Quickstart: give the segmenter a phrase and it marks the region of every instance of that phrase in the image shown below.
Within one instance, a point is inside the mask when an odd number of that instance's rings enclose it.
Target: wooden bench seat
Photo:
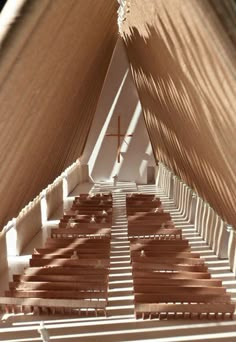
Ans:
[[[57,258],[55,259],[62,258],[67,259],[71,259],[73,253],[69,254],[34,254],[32,255],[32,259],[52,259],[50,260]],[[109,254],[102,253],[98,254],[95,250],[93,253],[89,253],[85,254],[86,253],[81,254],[77,252],[77,255],[79,259],[109,259]]]
[[[84,209],[80,209],[76,211],[72,210],[69,210],[64,213],[63,218],[64,219],[69,219],[77,216],[78,215],[92,215],[105,216],[103,215],[111,216],[112,214],[112,208],[110,208],[106,211],[101,210],[100,208],[95,207],[89,208],[91,207]]]
[[[38,266],[39,267],[30,267],[25,269],[24,274],[29,276],[33,275],[78,275],[82,276],[82,275],[86,276],[90,275],[94,275],[99,277],[101,275],[108,275],[109,273],[109,269],[107,268],[97,268],[93,266],[89,265],[74,267],[65,267],[61,266],[55,267],[48,267],[46,268]]]
[[[142,278],[149,279],[155,281],[158,279],[170,280],[175,279],[187,279],[185,278],[192,279],[210,279],[211,277],[210,273],[208,272],[190,272],[186,271],[168,272],[154,272],[146,270],[135,270],[133,269],[132,271],[134,279],[138,277],[138,278]]]
[[[84,313],[84,311],[87,316],[91,312],[95,314],[96,316],[100,314],[106,315],[106,310],[107,300],[101,299],[97,300],[69,299],[32,298],[27,298],[7,297],[2,294],[0,296],[0,311],[7,313],[18,313],[20,312],[41,314],[39,313],[53,314],[57,313],[58,314],[73,313],[79,315]]]
[[[81,222],[93,224],[104,224],[109,222],[111,225],[112,220],[112,216],[110,215],[95,215],[91,214],[93,215],[79,215],[72,217],[68,218],[64,218],[60,219],[60,223],[65,223],[72,222],[77,223]],[[91,222],[92,219],[96,220],[94,221],[96,222]]]
[[[167,299],[168,295],[174,296],[182,295],[186,295],[186,299],[188,295],[192,296],[199,295],[221,295],[226,294],[226,290],[223,286],[218,287],[210,286],[204,286],[184,285],[172,286],[168,285],[164,286],[156,285],[145,285],[135,284],[134,287],[134,293],[137,294],[145,294],[152,295],[150,294],[158,295],[162,295],[160,294],[166,295],[165,299],[166,297]]]
[[[159,200],[161,199],[154,194],[138,193],[132,192],[134,193],[128,194],[126,196],[127,199],[137,198],[140,199],[138,198],[149,199],[155,199]]]
[[[112,218],[111,216],[99,216],[94,217],[94,221],[91,220],[93,220],[92,216],[88,215],[80,215],[79,214],[80,218],[76,217],[77,218],[66,220],[68,219],[62,219],[61,218],[60,223],[81,223],[104,224],[110,224],[111,226]]]
[[[161,241],[156,239],[143,239],[134,238],[130,239],[130,245],[131,249],[136,247],[137,248],[151,246],[157,246],[157,244],[159,249],[159,246],[169,245],[178,246],[184,246],[188,247],[189,245],[188,241],[183,239],[179,240],[166,240]]]
[[[109,237],[111,236],[111,228],[81,228],[78,226],[79,227],[67,228],[52,228],[51,231],[51,237],[54,238],[58,238],[68,236],[75,237],[86,236],[90,236],[100,238],[104,236]]]
[[[191,251],[191,247],[187,245],[175,245],[171,244],[159,245],[149,244],[151,245],[142,245],[138,244],[140,245],[132,245],[130,248],[131,252],[134,251],[136,251],[140,253],[143,250],[146,254],[146,251],[158,251],[163,253],[164,252],[171,252],[175,253],[176,251],[176,254],[182,252],[186,252],[190,253]],[[179,239],[175,240],[160,240],[162,241],[179,241]],[[158,241],[160,241],[159,240],[155,239]]]
[[[183,230],[174,228],[172,229],[165,228],[163,229],[156,227],[155,226],[146,228],[145,226],[141,228],[133,226],[129,226],[128,229],[128,236],[131,237],[138,237],[153,236],[154,238],[165,239],[181,239],[182,237],[182,231]]]
[[[160,207],[153,208],[151,206],[150,208],[146,207],[141,206],[143,207],[127,207],[126,211],[127,215],[127,216],[140,214],[141,213],[156,213],[158,208]]]
[[[209,294],[206,290],[206,293],[196,294],[194,294],[191,290],[187,293],[181,292],[177,293],[173,292],[174,293],[162,293],[164,292],[156,293],[135,293],[135,306],[137,302],[138,303],[194,303],[231,303],[231,298],[229,294],[222,293]]]
[[[75,211],[82,211],[86,210],[85,211],[89,210],[94,211],[94,210],[99,211],[103,211],[103,210],[107,211],[112,208],[112,206],[103,204],[100,204],[98,208],[98,206],[91,205],[93,204],[89,205],[77,205],[73,204],[70,209],[70,210]]]
[[[99,281],[104,283],[108,281],[108,274],[99,274],[99,278],[96,274],[94,275],[86,274],[86,278],[84,274],[79,275],[57,274],[50,274],[32,275],[28,275],[14,274],[13,277],[13,281],[16,282],[20,282],[18,281],[25,282],[36,282],[40,281],[55,282],[62,282],[60,281],[67,282],[78,282],[82,283],[87,282],[95,282]]]
[[[214,286],[218,287],[222,286],[222,281],[217,279],[191,279],[191,278],[173,279],[169,278],[163,279],[164,278],[158,279],[138,277],[133,277],[134,286],[139,286],[137,285],[143,286],[147,286],[145,285],[152,286],[174,286],[174,287],[183,285],[190,286]]]
[[[147,216],[142,217],[133,215],[134,216],[128,216],[128,226],[129,224],[135,222],[135,224],[144,225],[152,225],[163,224],[167,224],[167,225],[171,223],[171,219],[169,216],[165,215]],[[173,225],[173,222],[172,223]]]
[[[141,251],[143,251],[146,257],[157,257],[155,258],[162,257],[171,258],[175,257],[182,258],[180,257],[187,258],[200,258],[200,253],[186,252],[177,252],[173,250],[163,250],[165,251],[156,250],[154,247],[153,249],[144,251],[146,250],[144,249],[131,251],[131,258],[140,256],[141,255]]]
[[[45,247],[46,248],[65,248],[67,247],[71,249],[85,249],[90,248],[92,247],[98,249],[96,250],[103,249],[103,246],[101,245],[91,244],[89,247],[87,243],[83,247],[78,241],[74,240],[70,240],[71,238],[69,237],[67,238],[55,238],[52,240],[46,242]],[[86,237],[87,239],[92,241],[95,242],[99,241],[103,241],[105,242],[110,240],[110,237],[104,236],[100,239],[94,239],[90,237]]]
[[[107,282],[104,282],[97,280],[97,282],[93,281],[94,282],[68,282],[60,281],[62,282],[57,281],[51,282],[37,281],[31,282],[33,281],[28,281],[10,282],[9,285],[9,289],[12,290],[28,291],[29,290],[66,290],[87,291],[107,291],[108,286]]]
[[[109,193],[100,193],[92,194],[86,193],[82,193],[74,197],[76,198],[73,199],[77,200],[75,199],[88,198],[107,199],[112,199],[112,195],[109,191]]]
[[[126,206],[127,210],[135,208],[138,212],[137,208],[160,208],[161,206],[161,202],[157,200],[155,201],[135,200],[131,200],[133,201],[128,201],[126,202]]]
[[[86,266],[103,267],[108,268],[110,265],[110,261],[106,259],[77,259],[73,260],[71,259],[61,258],[55,259],[30,259],[29,262],[30,267],[44,267],[48,266],[53,267],[51,266],[58,267],[56,266],[71,267]]]
[[[45,244],[45,248],[58,247],[68,247],[72,249],[73,247],[73,249],[77,247],[82,248],[87,248],[87,247],[99,249],[100,247],[101,249],[109,244],[110,244],[110,238],[108,237],[103,237],[103,239],[80,238],[72,238],[68,237],[66,238],[49,238],[47,239]]]
[[[100,199],[94,198],[96,199],[78,199],[74,201],[73,200],[72,207],[92,207],[90,206],[97,207],[101,207],[105,206],[109,208],[110,207],[112,207],[112,203],[113,203],[111,199]]]
[[[128,227],[145,228],[143,227],[153,229],[154,227],[158,228],[167,229],[171,229],[175,228],[173,221],[161,221],[163,220],[157,221],[155,220],[154,222],[150,221],[145,221],[139,220],[141,221],[132,221],[128,222]]]
[[[84,222],[79,222],[75,220],[77,219],[73,219],[71,220],[60,220],[59,224],[58,225],[59,228],[81,228],[85,229],[88,228],[92,229],[92,228],[96,229],[107,228],[111,228],[111,222],[98,223]]]
[[[67,254],[72,255],[74,251],[78,251],[77,252],[78,255],[89,254],[103,254],[107,256],[111,255],[110,254],[110,247],[109,245],[105,246],[103,245],[104,248],[100,248],[96,249],[92,248],[92,245],[90,248],[86,248],[86,246],[80,246],[77,248],[34,248],[34,254],[45,254],[54,255],[54,254],[58,255],[62,255]]]
[[[95,299],[100,300],[98,299],[103,299],[107,300],[107,292],[103,291],[93,291],[63,290],[59,289],[61,290],[29,290],[25,291],[15,290],[11,290],[5,291],[5,295],[6,297],[27,298],[46,298],[67,299],[65,298],[72,299]]]
[[[235,311],[235,305],[230,303],[225,302],[221,303],[215,302],[211,303],[185,304],[170,304],[160,303],[162,304],[154,303],[135,303],[135,310],[136,320],[140,317],[144,318],[148,317],[151,318],[153,317],[162,319],[175,318],[173,319],[180,318],[200,319],[204,318],[211,319],[211,318],[218,319],[233,319],[234,309]]]
[[[130,218],[139,219],[143,219],[145,218],[150,219],[161,218],[165,217],[171,220],[171,216],[170,214],[165,212],[161,213],[157,211],[145,212],[141,211],[137,211],[134,213],[132,213],[126,216],[128,216],[128,221]]]
[[[143,263],[137,262],[139,263],[133,262],[132,261],[132,266],[134,270],[139,270],[144,268],[148,270],[165,271],[178,271],[197,272],[207,272],[207,266],[203,265],[189,265],[183,264],[185,265],[180,264],[162,263]]]
[[[172,257],[161,255],[163,256],[157,257],[152,257],[142,256],[132,257],[132,263],[139,263],[143,264],[144,269],[146,264],[146,263],[153,264],[164,264],[162,265],[168,264],[172,264],[191,265],[204,265],[204,260],[199,258],[188,258]]]

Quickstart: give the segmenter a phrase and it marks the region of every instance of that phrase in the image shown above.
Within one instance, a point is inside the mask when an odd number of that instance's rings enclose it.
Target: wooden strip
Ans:
[[[222,294],[226,294],[226,289],[223,287],[208,287],[189,285],[179,285],[176,287],[165,285],[167,286],[158,286],[157,284],[151,285],[136,285],[135,283],[134,289],[134,293],[145,294],[145,293],[150,294],[159,294],[170,295],[168,294],[175,295],[182,294],[187,296],[188,295],[211,295]]]
[[[95,283],[99,281],[102,282],[106,282],[108,278],[108,274],[99,274],[99,278],[98,275],[92,275],[86,274],[86,277],[84,274],[80,275],[69,275],[65,274],[61,275],[54,274],[28,275],[23,275],[17,274],[19,275],[13,275],[13,281],[18,282],[36,282],[40,281],[55,282],[77,282],[81,283],[86,282],[92,283],[90,282],[95,282]]]
[[[110,251],[110,247],[109,245],[105,246],[103,244],[102,248],[98,248],[98,250],[96,246],[96,249],[89,247],[91,248],[84,248],[87,246],[80,246],[77,248],[56,248],[58,247],[50,248],[35,248],[34,251],[35,254],[48,254],[52,255],[56,254],[59,255],[68,254],[72,255],[74,251],[77,251],[78,254],[94,254],[92,253],[98,254],[102,254],[109,255]]]
[[[137,263],[145,264],[144,266],[143,264],[144,269],[146,264],[146,263],[153,264],[157,263],[158,264],[164,264],[162,265],[168,264],[172,264],[193,265],[197,265],[201,266],[204,265],[204,260],[199,258],[176,258],[178,257],[172,258],[168,256],[168,258],[164,256],[160,257],[153,257],[139,256],[137,257],[132,257],[132,262]]]
[[[214,312],[219,313],[233,313],[235,309],[235,305],[233,304],[228,303],[224,303],[198,304],[148,304],[138,303],[136,304],[135,305],[135,312],[169,312],[180,312],[201,313],[210,313]]]
[[[134,246],[138,248],[141,247],[149,246],[154,245],[162,246],[166,245],[183,246],[188,246],[188,244],[189,244],[187,240],[169,240],[167,241],[163,240],[163,241],[152,239],[140,239],[132,238],[134,239],[130,239],[130,246],[132,247]]]
[[[132,271],[133,275],[134,278],[139,277],[145,278],[148,279],[171,279],[169,280],[176,279],[184,279],[188,278],[195,279],[210,279],[211,276],[209,272],[188,272],[184,271],[172,272],[154,272],[141,270],[137,270],[137,271],[133,269]]]
[[[83,282],[79,283],[75,282],[48,282],[38,281],[32,282],[29,281],[25,282],[11,282],[9,283],[9,287],[12,291],[13,289],[18,290],[24,291],[33,290],[71,290],[69,289],[79,291],[83,290],[88,291],[96,291],[94,290],[101,291],[106,291],[108,286],[106,282],[96,281],[98,282]]]
[[[92,300],[94,301],[88,300],[66,299],[59,299],[53,298],[55,299],[46,298],[48,299],[38,298],[27,298],[7,297],[1,295],[0,300],[0,304],[19,305],[29,306],[48,307],[59,307],[80,308],[80,307],[87,308],[103,308],[107,305],[106,300]]]
[[[54,254],[34,254],[32,255],[32,259],[55,259],[62,258],[71,259],[71,258],[73,254],[72,253],[70,254],[64,254],[60,255]],[[95,250],[94,253],[88,254],[89,253],[85,254],[86,253],[81,254],[77,253],[78,259],[109,259],[109,254],[102,253],[98,254]]]
[[[108,268],[96,268],[93,266],[84,265],[86,266],[68,267],[59,266],[57,267],[44,267],[46,268],[38,267],[31,267],[24,270],[25,275],[86,275],[84,276],[91,275],[97,275],[98,277],[101,275],[105,275],[109,273],[109,272]]]
[[[191,248],[190,246],[172,245],[168,244],[170,245],[165,244],[161,245],[154,244],[150,245],[145,245],[145,243],[142,247],[142,245],[131,245],[130,248],[132,253],[134,252],[138,252],[140,256],[140,252],[143,250],[145,253],[149,251],[150,252],[154,252],[158,250],[159,253],[164,253],[162,252],[171,253],[176,253],[176,255],[179,253],[186,252],[191,253]],[[178,240],[161,240],[162,242],[167,241],[180,241]]]
[[[139,286],[137,285],[144,286],[148,285],[153,286],[167,286],[172,287],[184,285],[188,286],[214,286],[218,287],[222,286],[222,282],[221,280],[213,279],[187,279],[189,278],[182,279],[170,279],[172,278],[160,279],[147,278],[133,277],[134,287]]]
[[[200,253],[186,252],[177,252],[174,250],[167,250],[160,251],[153,248],[153,250],[146,250],[146,251],[143,249],[144,252],[146,257],[156,257],[156,258],[160,257],[173,258],[173,257],[180,258],[200,258]],[[132,251],[131,252],[131,257],[137,257],[141,255],[141,251],[143,250],[134,250]]]
[[[5,296],[7,297],[26,298],[47,298],[64,299],[68,298],[69,299],[107,299],[107,292],[103,291],[77,291],[67,290],[69,291],[63,290],[51,290],[25,291],[11,290],[5,292]]]
[[[145,268],[146,270],[150,270],[174,271],[179,271],[198,272],[207,272],[207,266],[203,265],[197,266],[199,265],[185,265],[171,264],[165,263],[167,264],[163,264],[153,263],[155,264],[149,263],[145,263]],[[136,263],[132,263],[133,269],[135,270],[139,270],[144,268],[144,264]]]
[[[100,268],[108,268],[110,265],[110,261],[106,259],[77,259],[73,260],[69,259],[60,258],[58,259],[30,259],[29,261],[30,267],[41,267],[43,266],[56,267],[60,266],[67,267],[90,266],[92,266]]]
[[[230,303],[231,301],[230,295],[226,294],[200,294],[178,293],[179,294],[171,293],[167,293],[169,294],[162,293],[156,294],[154,293],[150,294],[146,294],[136,293],[135,296],[135,305],[136,307],[136,303]]]
[[[78,237],[76,236],[90,235],[95,237],[106,236],[110,236],[111,234],[111,229],[109,228],[93,229],[95,228],[86,228],[75,227],[71,228],[52,228],[51,231],[51,237],[58,237],[69,236]]]

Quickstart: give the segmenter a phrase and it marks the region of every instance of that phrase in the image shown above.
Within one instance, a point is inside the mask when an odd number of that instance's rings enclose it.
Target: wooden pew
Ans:
[[[110,261],[106,259],[74,259],[61,258],[55,259],[30,259],[29,262],[30,267],[47,267],[45,266],[56,267],[60,266],[67,267],[91,266],[105,268],[109,268],[110,264]]]
[[[159,249],[159,246],[171,245],[176,246],[183,246],[188,247],[189,245],[188,241],[183,239],[181,240],[166,240],[161,241],[156,239],[143,239],[134,238],[130,239],[130,244],[131,250],[135,245],[135,248],[151,246],[157,246],[157,244]]]
[[[79,198],[75,200],[74,199],[72,206],[95,206],[99,207],[104,205],[110,207],[112,207],[112,199],[94,198],[88,198],[90,199],[83,198]]]
[[[84,228],[84,229],[88,228],[92,228],[96,229],[101,228],[111,228],[111,222],[100,223],[84,222],[80,222],[76,221],[76,219],[67,220],[61,219],[58,226],[60,228],[76,228],[76,227],[80,228]]]
[[[133,271],[134,270],[140,270],[144,269],[144,268],[148,270],[163,271],[170,272],[170,271],[174,272],[178,271],[197,272],[207,272],[208,268],[204,265],[191,265],[186,264],[182,265],[183,264],[165,263],[147,263],[149,262],[143,263],[137,262],[132,262]]]
[[[2,292],[0,295],[0,311],[7,313],[13,313],[24,312],[26,313],[33,312],[37,314],[43,313],[52,314],[58,313],[57,314],[73,313],[78,315],[83,314],[89,315],[91,309],[94,312],[96,316],[100,314],[106,315],[106,310],[107,300],[102,299],[96,300],[70,299],[60,299],[52,298],[54,299],[46,298],[28,298],[6,297]]]
[[[101,215],[99,216],[104,215],[111,216],[112,214],[112,208],[110,208],[104,211],[95,207],[88,207],[90,208],[80,209],[75,211],[73,210],[69,210],[65,212],[64,213],[63,218],[65,219],[69,219],[75,217],[79,214],[80,215]]]
[[[172,286],[177,287],[182,285],[191,286],[208,286],[213,287],[213,286],[217,287],[221,287],[222,285],[222,281],[217,279],[193,279],[189,278],[173,279],[169,277],[170,278],[162,278],[158,279],[137,277],[133,277],[134,287],[138,286],[164,286],[164,287],[168,286]]]
[[[127,217],[128,221],[128,223],[135,222],[140,224],[144,224],[145,221],[146,223],[151,225],[160,223],[171,222],[171,216],[167,213],[162,214],[156,213],[158,214],[150,215],[132,215]]]
[[[132,237],[137,237],[139,238],[147,236],[153,236],[153,238],[158,239],[181,239],[182,237],[182,231],[183,230],[174,228],[170,229],[166,228],[162,229],[154,226],[150,227],[147,227],[143,226],[142,228],[134,226],[129,226],[128,229],[128,234],[129,238]]]
[[[91,265],[81,265],[77,267],[65,267],[61,266],[55,267],[40,267],[42,266],[34,267],[30,267],[25,269],[24,273],[26,276],[45,275],[76,275],[74,276],[81,275],[79,276],[86,275],[84,276],[91,275],[98,276],[98,277],[109,274],[109,269],[107,268],[97,268]]]
[[[178,254],[178,253],[183,252],[191,252],[191,247],[187,245],[173,245],[169,244],[161,245],[143,245],[137,244],[139,245],[132,245],[131,247],[131,251],[135,251],[139,252],[139,256],[142,249],[146,254],[146,251],[153,251],[155,248],[157,251],[157,248],[159,252],[165,253],[170,252]],[[163,241],[180,241],[178,240],[160,240]],[[158,239],[157,241],[159,241]]]
[[[135,193],[127,194],[126,197],[128,200],[131,199],[141,199],[139,198],[144,199],[151,200],[153,199],[160,200],[160,198],[156,196],[158,195],[152,194],[141,193],[137,193],[133,192]]]
[[[14,274],[13,277],[13,281],[16,282],[35,282],[41,281],[54,282],[62,282],[60,281],[67,282],[77,282],[81,283],[88,282],[97,282],[98,280],[104,283],[107,283],[108,279],[108,273],[104,274],[99,273],[99,278],[97,274],[92,274],[92,275],[88,273],[85,278],[84,274],[75,275],[63,274],[46,274],[28,275]]]
[[[152,208],[145,207],[141,206],[143,207],[127,207],[126,212],[127,216],[134,215],[141,213],[154,213],[154,214],[158,212],[157,209],[159,209],[159,207],[154,208],[150,207]]]
[[[65,228],[69,223],[80,223],[97,224],[107,224],[111,225],[112,221],[112,217],[110,216],[99,216],[94,217],[87,215],[78,215],[80,216],[78,219],[78,217],[71,219],[73,218],[66,220],[68,219],[61,219],[60,222],[59,226],[61,227],[61,223],[63,223],[65,224]]]
[[[143,278],[152,280],[154,282],[158,279],[170,280],[175,279],[187,279],[185,278],[192,279],[210,279],[211,277],[210,273],[208,272],[191,272],[187,271],[167,272],[154,272],[147,270],[134,270],[133,268],[132,272],[134,278]]]
[[[106,237],[110,237],[111,235],[111,228],[97,228],[99,229],[91,228],[81,228],[78,226],[79,227],[67,228],[52,228],[51,231],[51,237],[54,238],[58,238],[67,236],[70,237],[75,237],[88,236],[94,238],[100,238],[106,236]]]
[[[188,258],[200,258],[200,253],[190,252],[184,252],[180,251],[180,252],[173,250],[167,250],[161,251],[158,249],[157,251],[154,247],[153,249],[147,250],[145,252],[145,249],[131,251],[131,258],[136,257],[138,257],[142,255],[141,251],[143,251],[143,254],[147,257],[155,257],[157,258],[165,256],[167,258],[179,257]]]
[[[91,198],[100,199],[112,199],[112,195],[109,191],[108,193],[102,193],[92,194],[86,193],[82,193],[74,197],[76,198],[73,199],[77,200],[75,199],[85,199],[83,198],[87,199]]]
[[[89,249],[89,246],[80,246],[77,248],[55,248],[57,247],[51,248],[34,248],[34,254],[32,255],[36,254],[61,255],[67,254],[72,255],[74,251],[78,251],[77,252],[78,255],[95,254],[103,254],[109,257],[110,253],[110,245],[104,245],[104,244],[101,246],[105,248],[103,248],[95,249],[91,247]]]
[[[141,220],[139,221],[132,221],[128,222],[128,227],[132,227],[143,228],[143,227],[148,228],[152,228],[154,227],[166,229],[164,228],[175,228],[173,221],[157,220],[156,220],[153,222],[148,220],[148,221]]]
[[[112,215],[104,214],[96,214],[93,212],[94,213],[84,214],[77,214],[73,216],[64,217],[59,221],[62,222],[66,222],[70,221],[75,222],[79,222],[82,220],[87,220],[89,223],[91,219],[95,219],[97,223],[97,221],[101,221],[102,219],[106,219],[107,222],[112,222]]]
[[[164,286],[156,285],[145,285],[135,284],[134,289],[135,296],[137,295],[135,294],[140,294],[149,295],[151,299],[151,295],[158,296],[159,296],[163,294],[167,300],[161,299],[165,302],[172,302],[172,296],[175,296],[177,299],[173,301],[179,302],[178,301],[178,295],[182,296],[186,295],[186,298],[197,295],[222,295],[226,294],[226,290],[223,286],[218,287],[210,286],[204,286],[184,285],[172,286],[168,285]],[[191,300],[194,302],[193,298]],[[187,298],[186,301],[188,301]],[[160,298],[162,297],[157,297]]]
[[[48,298],[53,299],[51,298],[60,299],[90,299],[88,300],[94,299],[98,299],[96,300],[102,299],[107,300],[107,292],[103,291],[93,291],[63,290],[56,290],[52,289],[54,290],[29,290],[25,291],[15,290],[11,290],[5,291],[5,295],[6,297],[27,298]]]
[[[141,207],[150,208],[160,208],[161,204],[161,202],[157,200],[153,201],[139,200],[135,200],[133,201],[128,201],[126,202],[126,206],[128,210],[134,208],[143,208]]]
[[[153,264],[163,264],[163,267],[165,267],[165,264],[172,264],[191,265],[204,265],[204,260],[199,258],[186,258],[165,256],[163,255],[159,257],[152,257],[142,256],[132,257],[132,261],[133,263],[137,263],[146,264],[146,263]]]
[[[107,286],[106,282],[104,282],[97,280],[97,282],[93,281],[94,282],[72,282],[56,281],[52,282],[42,281],[23,281],[15,282],[17,281],[11,282],[9,284],[9,290],[26,291],[57,290],[90,291],[107,291]]]
[[[52,259],[50,260],[57,258],[55,259],[62,258],[67,259],[71,259],[73,253],[69,253],[71,254],[34,254],[32,255],[32,259]],[[81,254],[77,252],[76,255],[77,255],[79,259],[109,259],[109,254],[103,253],[98,254],[95,250],[93,253],[83,253]]]
[[[48,238],[45,244],[46,249],[47,248],[56,247],[60,248],[61,247],[68,247],[72,249],[77,248],[92,248],[101,249],[106,246],[110,243],[110,238],[108,237],[104,237],[101,239],[79,238],[56,238],[58,239],[52,238]]]
[[[99,211],[104,211],[102,210],[109,211],[112,207],[111,205],[101,204],[98,207],[97,205],[95,206],[92,204],[88,205],[82,204],[84,205],[80,204],[79,205],[73,204],[70,209],[72,211],[85,211],[89,210],[94,211],[94,210]]]
[[[140,316],[143,318],[147,317],[151,318],[153,317],[162,319],[175,318],[173,319],[179,318],[202,319],[202,318],[213,319],[233,319],[234,309],[235,311],[235,305],[222,298],[222,300],[218,299],[216,302],[214,297],[213,302],[209,303],[185,304],[172,304],[160,303],[162,304],[154,303],[143,303],[135,302],[135,313],[137,320]]]

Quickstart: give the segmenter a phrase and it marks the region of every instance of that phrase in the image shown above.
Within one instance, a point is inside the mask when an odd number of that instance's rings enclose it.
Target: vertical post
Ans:
[[[120,114],[118,117],[118,163],[120,163],[120,133],[121,135],[120,130]]]

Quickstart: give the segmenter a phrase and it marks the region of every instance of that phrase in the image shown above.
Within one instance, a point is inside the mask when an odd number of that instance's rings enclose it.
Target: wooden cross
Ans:
[[[119,164],[120,162],[120,155],[121,151],[120,153],[121,147],[121,137],[131,137],[134,135],[132,134],[121,134],[120,123],[120,116],[118,116],[118,132],[115,134],[106,134],[106,136],[118,137],[117,146],[118,150],[117,153],[117,160]]]

